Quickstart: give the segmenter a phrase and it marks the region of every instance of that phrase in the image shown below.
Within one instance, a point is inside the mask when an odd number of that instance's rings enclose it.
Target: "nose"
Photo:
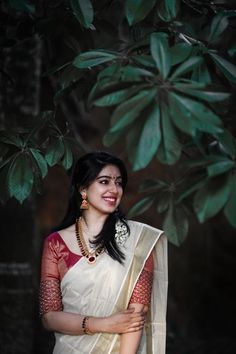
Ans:
[[[115,181],[111,181],[110,186],[110,191],[112,191],[112,192],[117,194],[118,192],[118,187]]]

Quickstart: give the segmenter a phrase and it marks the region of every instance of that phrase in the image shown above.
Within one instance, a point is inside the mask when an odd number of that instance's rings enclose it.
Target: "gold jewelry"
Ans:
[[[90,317],[86,316],[83,318],[82,325],[82,329],[84,333],[85,334],[92,335],[93,333],[89,330],[87,322],[88,322],[89,318]]]
[[[82,202],[80,206],[80,209],[85,210],[89,209],[89,204],[87,200],[87,196],[86,192],[81,192]]]
[[[76,219],[75,227],[76,237],[79,247],[83,256],[87,258],[88,263],[91,264],[95,263],[96,261],[97,256],[104,252],[104,248],[101,248],[101,247],[92,252],[88,250],[88,248],[83,236],[81,223],[82,219],[82,217],[78,218],[80,219]]]

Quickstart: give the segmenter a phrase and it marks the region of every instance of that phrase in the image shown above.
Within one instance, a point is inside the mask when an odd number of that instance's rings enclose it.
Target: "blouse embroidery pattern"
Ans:
[[[40,304],[40,316],[50,311],[59,311],[63,310],[61,290],[60,287],[60,283],[63,277],[66,273],[82,256],[72,253],[67,246],[59,234],[56,232],[47,237],[45,241],[42,259],[41,276],[39,300]],[[134,289],[129,303],[140,303],[146,305],[150,304],[153,278],[153,268],[154,266],[152,253],[147,260]]]

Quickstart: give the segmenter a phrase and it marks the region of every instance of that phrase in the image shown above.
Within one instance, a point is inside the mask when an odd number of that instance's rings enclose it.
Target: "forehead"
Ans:
[[[114,165],[106,165],[100,172],[98,175],[98,177],[103,176],[108,176],[118,178],[116,177],[121,177],[121,175],[120,171],[118,167]]]

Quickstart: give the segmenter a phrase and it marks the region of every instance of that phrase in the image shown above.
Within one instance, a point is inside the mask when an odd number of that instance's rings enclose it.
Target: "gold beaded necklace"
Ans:
[[[99,248],[92,252],[88,249],[87,245],[83,236],[82,229],[81,221],[82,219],[80,216],[77,220],[76,218],[75,229],[76,237],[78,244],[79,247],[83,256],[86,257],[89,264],[93,264],[96,262],[96,258],[102,253],[104,252],[104,248]]]

